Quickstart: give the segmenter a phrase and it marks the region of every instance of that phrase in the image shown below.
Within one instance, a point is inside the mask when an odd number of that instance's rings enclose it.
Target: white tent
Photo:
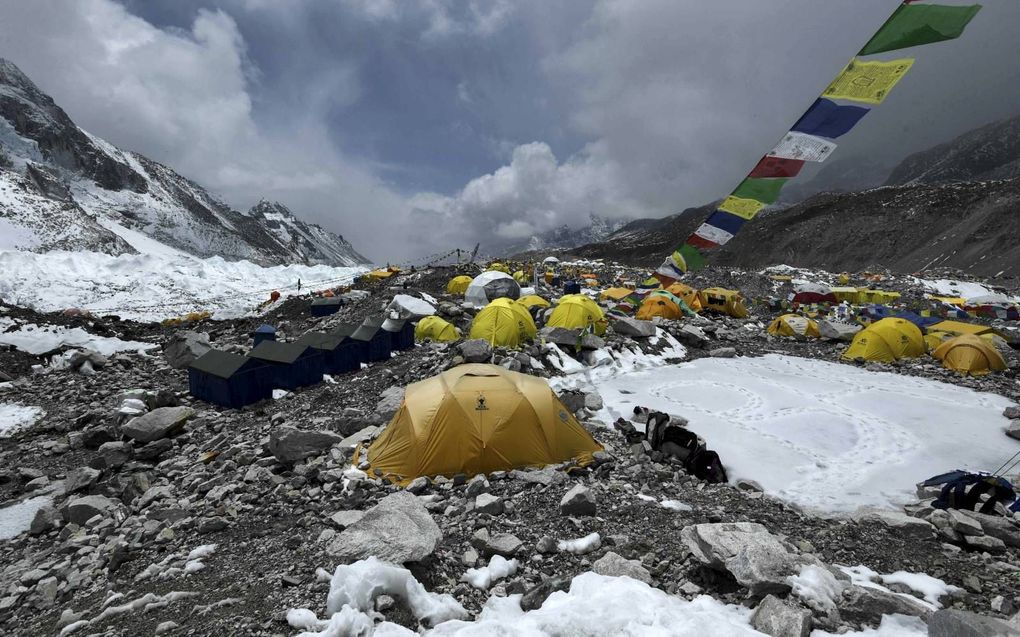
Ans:
[[[557,258],[553,256],[548,256],[550,257],[546,257],[543,261],[544,264],[559,264],[560,260]]]
[[[521,292],[519,284],[508,274],[497,271],[486,271],[473,279],[465,292],[465,300],[477,307],[483,307],[496,298],[505,297],[515,299],[520,298]]]

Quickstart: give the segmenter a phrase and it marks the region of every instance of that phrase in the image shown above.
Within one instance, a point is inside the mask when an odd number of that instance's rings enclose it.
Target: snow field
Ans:
[[[8,318],[0,317],[0,344],[11,345],[22,351],[35,355],[46,353],[63,346],[82,348],[95,351],[105,356],[109,356],[122,351],[140,351],[157,347],[155,344],[135,341],[126,341],[116,338],[93,335],[80,328],[70,328],[54,325],[39,326],[34,324],[19,324]],[[16,325],[17,329],[10,331],[5,331]]]
[[[758,358],[700,359],[691,363],[617,375],[596,384],[606,406],[599,416],[606,422],[629,417],[636,404],[689,418],[691,428],[719,453],[731,479],[746,478],[758,481],[768,493],[808,508],[825,512],[848,512],[864,506],[895,508],[914,499],[915,483],[955,468],[992,471],[1020,445],[1002,435],[1007,421],[1001,414],[1012,402],[999,396],[926,379],[866,370],[847,365],[773,354]]]
[[[15,403],[0,403],[0,437],[6,437],[37,422],[44,415],[44,411],[40,407],[34,406],[27,406]]]
[[[275,290],[285,296],[296,293],[297,280],[302,280],[302,292],[319,287],[331,287],[343,284],[363,272],[365,268],[294,265],[263,267],[244,261],[227,261],[218,257],[202,259],[168,251],[156,254],[108,256],[102,253],[57,251],[41,254],[12,250],[0,250],[0,297],[20,305],[30,306],[42,311],[57,311],[72,307],[85,309],[97,314],[117,314],[123,318],[152,321],[175,317],[193,311],[210,311],[215,318],[234,318],[249,314]]]

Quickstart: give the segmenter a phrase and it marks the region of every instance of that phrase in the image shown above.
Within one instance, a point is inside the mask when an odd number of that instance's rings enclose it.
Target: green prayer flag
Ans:
[[[789,179],[777,178],[773,179],[759,178],[747,178],[733,191],[732,196],[746,199],[750,199],[767,204],[775,203],[778,199],[782,188]]]
[[[700,269],[704,267],[705,263],[704,257],[696,247],[686,243],[680,247],[678,251],[683,258],[686,265],[686,271],[691,271]]]
[[[859,55],[869,55],[957,38],[980,9],[982,5],[957,6],[904,4],[899,7],[859,53]]]

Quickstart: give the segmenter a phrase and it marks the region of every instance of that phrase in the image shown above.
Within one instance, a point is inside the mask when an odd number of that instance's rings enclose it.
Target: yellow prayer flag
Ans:
[[[752,199],[748,199],[731,196],[729,196],[718,206],[718,210],[728,212],[748,220],[752,219],[766,204]]]
[[[915,59],[907,58],[887,62],[879,61],[861,61],[854,58],[821,95],[825,98],[835,99],[844,99],[880,105],[889,92],[912,67]]]

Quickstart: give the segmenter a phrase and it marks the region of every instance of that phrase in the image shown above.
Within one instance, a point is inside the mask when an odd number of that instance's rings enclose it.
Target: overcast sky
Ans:
[[[611,218],[662,216],[724,196],[789,127],[899,3],[893,0],[254,0],[0,0],[0,55],[15,62],[91,133],[164,162],[244,209],[263,197],[280,200],[302,216],[350,238],[358,249],[376,260],[396,260],[450,248],[517,240],[563,225],[581,226],[591,212]],[[835,157],[868,156],[887,163],[985,123],[1020,113],[1020,2],[989,0],[961,39],[886,56],[917,56],[916,65],[899,86],[842,141]]]

